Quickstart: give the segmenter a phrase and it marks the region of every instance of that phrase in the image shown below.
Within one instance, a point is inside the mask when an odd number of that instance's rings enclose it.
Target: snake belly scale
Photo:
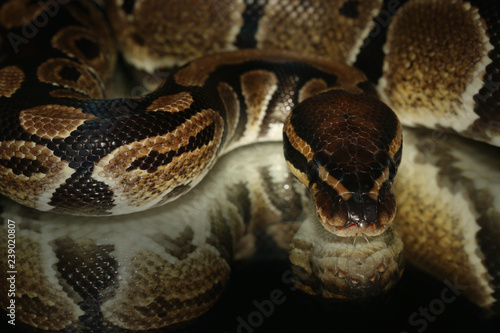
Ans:
[[[407,259],[440,279],[457,277],[471,285],[464,295],[483,308],[498,310],[500,260],[494,254],[499,242],[498,164],[496,148],[486,147],[488,157],[474,152],[483,167],[470,167],[474,159],[459,153],[442,154],[447,149],[471,151],[480,144],[453,138],[457,134],[493,145],[499,145],[500,66],[499,7],[494,1],[341,1],[149,1],[103,1],[102,8],[89,1],[10,1],[3,1],[0,8],[1,45],[0,92],[0,192],[9,199],[1,199],[4,233],[10,220],[18,221],[17,270],[27,272],[17,279],[16,301],[19,321],[38,329],[56,331],[133,331],[169,327],[192,322],[211,308],[228,282],[231,261],[253,255],[255,236],[263,229],[278,247],[289,251],[295,285],[305,293],[329,299],[362,299],[384,294],[394,286],[403,272],[403,241]],[[118,47],[127,62],[150,74],[161,67],[176,68],[154,92],[141,96],[110,98]],[[397,117],[406,125],[432,127],[431,142],[439,147],[429,150],[424,141],[414,144],[427,133],[409,130],[409,156],[402,147],[403,128]],[[287,169],[270,145],[269,141],[283,141]],[[399,167],[406,159],[400,179],[395,196],[392,187]],[[423,182],[420,170],[425,170],[439,180]],[[454,207],[459,203],[468,208],[457,217]],[[11,301],[3,294],[0,299],[3,309]],[[444,242],[450,245],[446,251],[438,245]]]

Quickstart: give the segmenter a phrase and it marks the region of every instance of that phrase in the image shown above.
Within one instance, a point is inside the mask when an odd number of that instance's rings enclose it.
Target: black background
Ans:
[[[306,297],[299,291],[294,291],[291,282],[283,278],[289,270],[287,263],[270,261],[257,263],[237,263],[233,269],[232,278],[225,292],[214,308],[192,325],[179,331],[184,333],[207,332],[229,333],[300,332],[395,332],[399,333],[448,332],[500,332],[500,317],[490,316],[467,301],[462,295],[452,302],[440,309],[438,304],[443,290],[448,288],[445,284],[432,278],[409,266],[400,282],[392,292],[384,298],[372,304],[344,305],[332,305]],[[269,305],[270,295],[274,290],[279,290],[281,304],[276,304],[267,316],[258,311],[255,303]],[[4,319],[1,323],[6,326],[1,332],[28,332],[17,325],[14,330]],[[426,319],[418,313],[427,309],[431,319]],[[434,315],[430,308],[431,304],[437,307],[440,313]],[[413,324],[409,321],[412,314],[414,319]],[[446,292],[451,298],[451,292]]]

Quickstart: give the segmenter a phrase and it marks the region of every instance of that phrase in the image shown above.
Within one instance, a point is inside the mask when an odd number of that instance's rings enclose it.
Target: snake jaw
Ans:
[[[346,200],[336,192],[323,189],[319,190],[317,185],[313,185],[310,190],[315,203],[316,212],[318,219],[325,229],[338,236],[345,237],[350,237],[363,235],[372,236],[376,236],[382,234],[391,224],[394,219],[396,211],[396,206],[395,199],[390,186],[384,185],[376,201],[368,194],[351,193],[350,197]]]

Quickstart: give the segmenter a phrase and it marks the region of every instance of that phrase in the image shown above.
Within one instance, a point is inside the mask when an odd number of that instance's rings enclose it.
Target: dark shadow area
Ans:
[[[257,264],[246,263],[235,264],[231,281],[222,297],[215,307],[191,326],[179,331],[185,333],[207,332],[224,333],[311,332],[341,332],[433,333],[461,332],[494,333],[500,332],[500,317],[490,317],[461,296],[455,297],[453,288],[426,275],[414,268],[408,267],[398,286],[387,296],[370,304],[347,305],[343,304],[330,304],[306,297],[299,291],[295,291],[290,281],[288,265],[282,262],[261,262]],[[1,332],[10,333],[28,332],[18,326],[14,328],[6,323],[4,315]]]

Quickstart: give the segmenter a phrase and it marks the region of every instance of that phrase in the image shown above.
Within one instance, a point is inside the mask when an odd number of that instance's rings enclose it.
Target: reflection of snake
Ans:
[[[0,9],[2,51],[0,75],[0,162],[1,192],[19,203],[52,213],[40,213],[3,200],[2,218],[17,221],[16,246],[17,283],[16,298],[18,319],[38,328],[55,330],[92,328],[97,331],[119,327],[134,330],[167,326],[190,321],[208,310],[227,283],[229,259],[253,253],[247,245],[252,233],[263,226],[278,245],[287,246],[300,221],[304,220],[291,242],[290,258],[300,290],[330,298],[372,297],[389,289],[401,275],[401,241],[390,225],[396,211],[391,187],[401,156],[401,127],[391,111],[373,96],[371,86],[359,71],[324,58],[268,49],[288,49],[325,56],[357,65],[377,84],[380,96],[399,113],[405,124],[435,127],[429,140],[416,143],[422,132],[408,131],[409,153],[397,186],[400,204],[397,227],[411,260],[439,278],[457,279],[471,287],[463,293],[482,307],[492,308],[500,294],[500,261],[494,254],[500,240],[499,209],[493,193],[499,190],[497,152],[483,156],[476,151],[478,146],[446,134],[452,132],[498,145],[500,92],[498,84],[500,53],[498,3],[413,0],[394,16],[393,4],[362,4],[357,1],[312,1],[307,6],[293,0],[244,5],[238,2],[109,1],[107,11],[126,60],[147,72],[159,66],[176,66],[199,55],[214,53],[176,70],[158,90],[146,96],[105,100],[104,82],[111,81],[115,58],[114,45],[98,11],[88,2],[49,1],[45,6],[17,0],[5,2]],[[306,185],[314,200],[314,208],[274,158],[275,151],[260,143],[262,152],[230,152],[218,168],[206,180],[193,189],[222,153],[256,142],[281,140],[283,123],[291,108],[294,112],[285,123],[285,156],[292,172]],[[87,218],[52,214],[111,215],[130,213],[164,204],[179,197],[174,203],[125,217]],[[267,51],[250,50],[221,53],[239,47],[260,47]],[[245,155],[258,155],[259,161],[239,160]],[[10,301],[5,292],[0,297],[4,310]],[[5,246],[2,264],[8,258]],[[459,202],[464,210],[453,209]]]

